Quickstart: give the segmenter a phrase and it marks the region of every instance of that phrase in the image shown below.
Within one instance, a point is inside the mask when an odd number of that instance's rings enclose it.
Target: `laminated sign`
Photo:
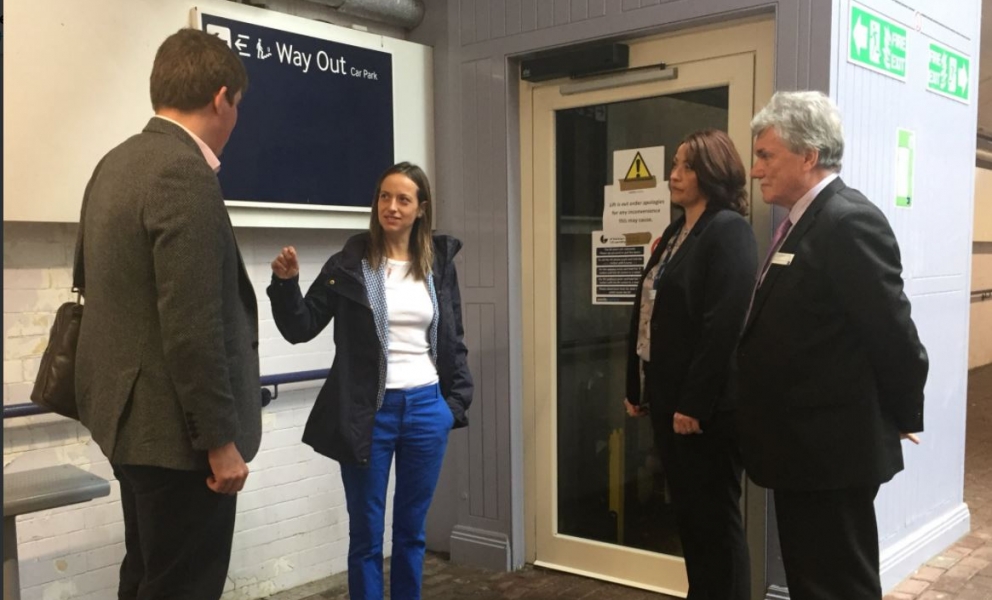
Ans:
[[[640,275],[662,233],[670,221],[670,195],[666,182],[657,176],[664,174],[665,154],[663,146],[616,150],[613,156],[613,180],[617,184],[604,186],[603,230],[592,232],[592,303],[599,305],[633,304]]]

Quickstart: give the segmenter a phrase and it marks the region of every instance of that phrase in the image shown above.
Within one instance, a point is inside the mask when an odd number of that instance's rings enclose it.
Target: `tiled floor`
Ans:
[[[581,600],[675,600],[671,597],[633,589],[626,587],[561,573],[528,567],[516,572],[495,572],[453,564],[435,554],[429,554],[426,560],[422,597],[426,600]],[[327,579],[272,596],[270,600],[348,600],[346,574],[340,574]]]
[[[992,465],[992,365],[971,372],[969,377],[965,480],[965,499],[971,510],[972,532],[921,568],[889,595],[885,600],[992,600]],[[429,555],[426,562],[423,595],[426,600],[556,600],[663,600],[668,597],[593,580],[531,567],[513,573],[493,572],[452,564],[437,555]],[[346,574],[339,574],[330,578],[278,594],[270,600],[347,600]]]

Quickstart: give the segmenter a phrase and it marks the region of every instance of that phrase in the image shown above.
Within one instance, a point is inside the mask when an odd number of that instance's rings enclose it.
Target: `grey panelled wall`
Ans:
[[[446,466],[430,517],[427,541],[433,549],[450,550],[453,559],[502,569],[522,566],[524,561],[522,400],[520,331],[521,325],[519,222],[518,57],[540,50],[604,38],[626,38],[713,21],[729,20],[755,14],[774,14],[777,22],[776,89],[829,88],[831,2],[805,0],[428,0],[425,22],[410,34],[410,40],[435,47],[436,188],[439,201],[438,229],[460,236],[466,243],[459,262],[467,336],[477,388],[469,429],[452,436]]]
[[[905,83],[847,63],[849,1],[834,0],[836,35],[832,61],[831,94],[837,100],[845,119],[845,163],[842,177],[881,207],[899,239],[913,316],[930,357],[930,373],[926,389],[925,427],[922,446],[905,445],[907,470],[883,487],[876,502],[882,551],[883,585],[890,589],[924,561],[969,530],[969,515],[963,494],[972,212],[980,23],[981,0],[865,0],[859,3],[903,25],[908,31],[907,76]],[[972,58],[970,79],[973,90],[970,105],[927,92],[929,43],[934,40]],[[916,150],[914,203],[909,210],[894,207],[896,131],[899,126],[916,132]]]

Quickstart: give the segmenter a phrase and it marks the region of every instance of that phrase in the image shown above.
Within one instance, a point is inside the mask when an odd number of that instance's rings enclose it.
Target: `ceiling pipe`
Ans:
[[[424,0],[307,0],[311,2],[331,7],[344,14],[404,28],[409,30],[414,28],[422,22],[425,11]]]

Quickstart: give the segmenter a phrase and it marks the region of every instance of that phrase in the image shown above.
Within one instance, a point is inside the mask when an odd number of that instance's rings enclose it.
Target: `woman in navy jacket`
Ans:
[[[684,214],[667,228],[641,276],[629,335],[626,408],[631,417],[650,414],[674,507],[689,580],[688,600],[746,600],[750,597],[748,556],[740,509],[742,465],[733,422],[734,399],[730,384],[731,360],[745,320],[757,270],[756,244],[751,227],[743,216],[747,211],[746,175],[743,164],[730,138],[723,131],[709,130],[689,134],[676,151],[669,180],[672,202],[684,208]]]
[[[419,167],[403,162],[388,169],[380,178],[373,203],[369,231],[350,238],[342,251],[332,255],[304,296],[299,288],[299,264],[294,247],[285,247],[272,263],[273,278],[268,290],[275,321],[284,338],[295,344],[311,340],[334,318],[335,357],[327,379],[319,393],[306,425],[303,441],[322,454],[340,462],[350,521],[349,590],[352,600],[381,600],[383,596],[383,542],[385,501],[391,463],[395,455],[396,463],[391,570],[391,598],[420,599],[427,512],[438,478],[450,428],[465,427],[473,388],[464,345],[460,295],[453,259],[462,243],[451,237],[430,234],[432,203],[429,180]]]

